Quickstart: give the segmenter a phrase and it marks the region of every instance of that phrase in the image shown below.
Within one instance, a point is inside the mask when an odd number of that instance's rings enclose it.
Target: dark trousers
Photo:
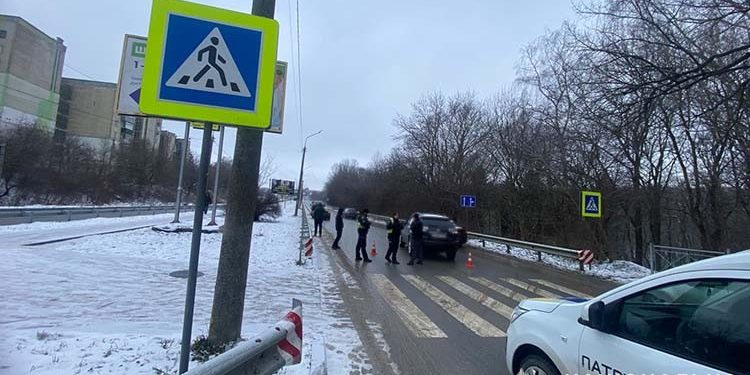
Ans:
[[[385,257],[388,261],[389,258],[392,262],[397,260],[397,253],[400,242],[400,238],[389,238],[389,246]]]
[[[314,235],[321,236],[322,234],[322,220],[314,220]]]
[[[414,260],[421,262],[423,259],[423,247],[422,240],[420,239],[411,239],[410,246],[410,255],[412,263]]]
[[[355,252],[355,254],[357,259],[369,259],[367,252],[366,245],[367,247],[367,236],[365,235],[359,234]]]
[[[343,229],[337,229],[336,232],[336,237],[333,243],[332,248],[339,248],[339,242],[342,236]]]

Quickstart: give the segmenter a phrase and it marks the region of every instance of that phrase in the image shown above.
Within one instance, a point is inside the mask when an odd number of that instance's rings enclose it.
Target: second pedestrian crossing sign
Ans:
[[[586,191],[581,191],[581,213],[582,217],[587,217],[600,218],[602,215],[602,201],[600,192]]]
[[[178,0],[153,0],[140,103],[141,112],[159,117],[220,123],[230,125],[266,128],[270,125],[274,75],[278,38],[278,24],[276,20]]]

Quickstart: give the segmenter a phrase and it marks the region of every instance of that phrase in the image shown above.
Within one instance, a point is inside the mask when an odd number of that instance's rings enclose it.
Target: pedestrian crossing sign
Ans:
[[[602,215],[602,207],[601,192],[582,191],[581,196],[581,211],[582,217],[589,217],[600,218]]]
[[[278,24],[275,20],[179,0],[153,0],[140,102],[140,110],[144,113],[160,117],[259,128],[268,128],[270,124],[278,37]]]

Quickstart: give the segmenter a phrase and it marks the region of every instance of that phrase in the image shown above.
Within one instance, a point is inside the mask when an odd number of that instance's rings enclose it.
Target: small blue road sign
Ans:
[[[463,195],[460,197],[460,201],[461,207],[472,208],[476,207],[476,197],[471,195]]]

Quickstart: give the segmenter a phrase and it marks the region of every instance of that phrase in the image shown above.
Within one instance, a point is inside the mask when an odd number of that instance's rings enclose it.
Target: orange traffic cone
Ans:
[[[375,257],[377,254],[377,252],[375,243],[374,241],[370,252],[370,256]]]
[[[474,267],[472,257],[471,252],[469,252],[468,257],[466,261],[466,268],[472,269]]]

